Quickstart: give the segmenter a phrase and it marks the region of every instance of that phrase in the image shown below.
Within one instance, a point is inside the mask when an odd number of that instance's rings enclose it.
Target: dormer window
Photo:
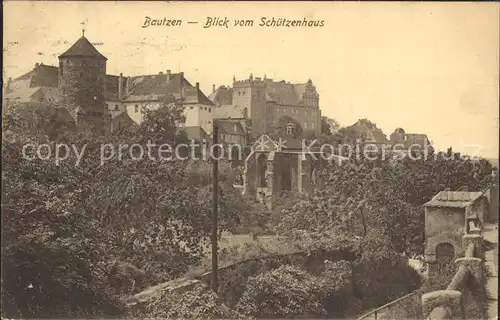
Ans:
[[[294,135],[296,131],[296,127],[294,123],[288,123],[286,127],[286,134],[289,135]]]

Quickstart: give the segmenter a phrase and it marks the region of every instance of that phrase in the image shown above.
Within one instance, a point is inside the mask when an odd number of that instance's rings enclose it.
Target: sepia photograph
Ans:
[[[217,319],[498,320],[498,282],[500,34],[500,2],[386,2],[208,1],[204,2],[124,1],[3,1],[1,319]]]

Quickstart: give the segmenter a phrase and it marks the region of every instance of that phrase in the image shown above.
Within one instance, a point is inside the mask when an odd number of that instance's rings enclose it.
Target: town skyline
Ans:
[[[116,6],[112,12],[88,11],[97,7],[103,8],[113,4],[45,3],[45,9],[36,3],[6,3],[6,25],[23,15],[40,14],[40,21],[24,23],[23,27],[6,30],[4,44],[4,78],[15,78],[33,69],[35,63],[57,66],[57,57],[81,36],[81,21],[86,21],[85,35],[96,47],[108,60],[107,74],[130,76],[160,73],[169,69],[173,72],[184,72],[191,82],[199,82],[201,90],[207,95],[211,93],[213,84],[231,86],[233,75],[238,80],[247,79],[250,74],[295,83],[304,83],[310,78],[318,89],[322,114],[336,120],[345,127],[363,118],[371,120],[389,136],[395,128],[402,127],[407,133],[426,133],[440,150],[450,146],[459,149],[461,145],[482,145],[481,156],[492,158],[498,154],[498,20],[488,4],[440,4],[421,6],[396,4],[382,14],[369,5],[358,8],[363,12],[354,12],[356,4],[336,4],[328,11],[329,4],[314,4],[309,7],[308,16],[325,19],[325,28],[291,30],[253,29],[203,30],[201,26],[194,27],[187,25],[174,29],[141,30],[144,15],[151,15],[159,4],[149,3],[137,5],[133,3]],[[241,4],[218,9],[220,16],[259,15],[257,10]],[[99,31],[106,16],[110,21],[119,14],[129,17],[129,24],[118,23],[114,31],[103,33]],[[372,32],[372,40],[354,25],[362,21],[366,31],[370,22],[386,35]],[[304,8],[299,4],[292,4],[282,16],[299,17]],[[396,21],[414,37],[402,37],[400,31],[390,33],[391,22]],[[341,46],[309,41],[332,32],[330,37]],[[201,25],[205,16],[218,7],[205,3],[207,14],[190,14],[190,19],[199,19]],[[169,13],[182,17],[181,7],[191,4],[172,4]],[[66,14],[57,21],[53,20],[51,10],[64,10]],[[355,41],[333,28],[332,24],[350,31]],[[405,24],[404,19],[411,16],[414,26]],[[256,46],[250,45],[257,38],[264,44]],[[341,17],[340,13],[348,14],[353,21]],[[433,24],[424,30],[424,22]],[[270,13],[274,8],[266,3]],[[301,49],[306,44],[311,50]],[[385,24],[381,23],[382,18],[389,21]]]

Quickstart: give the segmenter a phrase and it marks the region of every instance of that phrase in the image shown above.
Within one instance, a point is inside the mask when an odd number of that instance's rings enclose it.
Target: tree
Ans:
[[[118,299],[120,294],[128,294],[145,286],[172,279],[186,272],[188,267],[198,263],[203,256],[203,241],[210,231],[209,219],[211,210],[210,179],[194,179],[186,161],[151,160],[146,155],[139,159],[126,150],[119,157],[116,150],[122,146],[137,144],[146,150],[146,141],[176,143],[177,119],[181,119],[179,109],[169,107],[146,113],[146,120],[138,134],[124,133],[100,136],[92,132],[75,132],[57,136],[49,136],[35,126],[19,130],[11,126],[10,134],[2,137],[3,187],[2,210],[4,220],[2,294],[11,304],[3,310],[7,316],[34,317],[52,317],[113,316],[123,309]],[[56,164],[53,159],[46,160],[38,159],[28,160],[22,156],[22,148],[26,143],[47,144],[54,150],[57,144],[63,143],[85,151],[79,165],[75,166],[77,156],[71,152],[66,160]],[[229,172],[222,179],[221,197],[229,202],[222,201],[220,219],[222,229],[234,224],[234,216],[227,210],[237,198],[228,197]],[[102,146],[108,146],[115,151],[115,156],[102,161]],[[128,286],[131,277],[140,282]]]
[[[237,319],[246,318],[237,312],[228,308],[214,292],[209,288],[201,283],[197,283],[192,287],[180,292],[166,291],[161,293],[158,298],[149,303],[146,307],[145,314],[140,312],[138,316],[141,317],[169,319]]]
[[[160,108],[156,109],[148,109],[144,110],[144,119],[140,126],[139,133],[145,139],[150,139],[156,143],[169,143],[173,145],[179,139],[179,135],[177,133],[177,128],[181,127],[185,122],[184,108],[181,104],[176,102],[174,98],[170,96],[167,96],[162,99]]]
[[[321,120],[321,134],[328,136],[334,135],[340,128],[340,127],[339,123],[335,120],[331,118],[322,115]]]
[[[10,138],[2,140],[2,205],[3,225],[2,258],[2,295],[9,296],[10,303],[3,306],[1,315],[11,317],[55,317],[110,316],[119,314],[123,309],[116,294],[109,286],[107,280],[107,244],[102,230],[96,220],[86,214],[79,204],[86,198],[80,184],[85,180],[85,173],[71,165],[56,165],[52,162],[37,159],[28,161],[22,157],[22,146],[34,140],[14,133]],[[49,142],[41,137],[40,142]]]
[[[298,268],[287,265],[283,265],[277,269],[262,273],[247,280],[247,285],[243,294],[237,306],[237,310],[247,315],[260,318],[281,317],[287,318],[304,316],[309,317],[318,317],[325,316],[326,312],[322,305],[322,301],[326,294],[326,289],[317,278]]]

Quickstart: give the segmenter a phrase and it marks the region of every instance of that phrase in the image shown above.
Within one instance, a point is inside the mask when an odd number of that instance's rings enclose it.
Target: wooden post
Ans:
[[[217,239],[218,217],[218,149],[215,147],[218,143],[218,127],[214,118],[213,123],[213,143],[212,150],[213,172],[212,180],[213,184],[212,188],[213,194],[212,226],[211,240],[212,248],[212,287],[213,291],[217,293],[218,289],[218,256]]]

